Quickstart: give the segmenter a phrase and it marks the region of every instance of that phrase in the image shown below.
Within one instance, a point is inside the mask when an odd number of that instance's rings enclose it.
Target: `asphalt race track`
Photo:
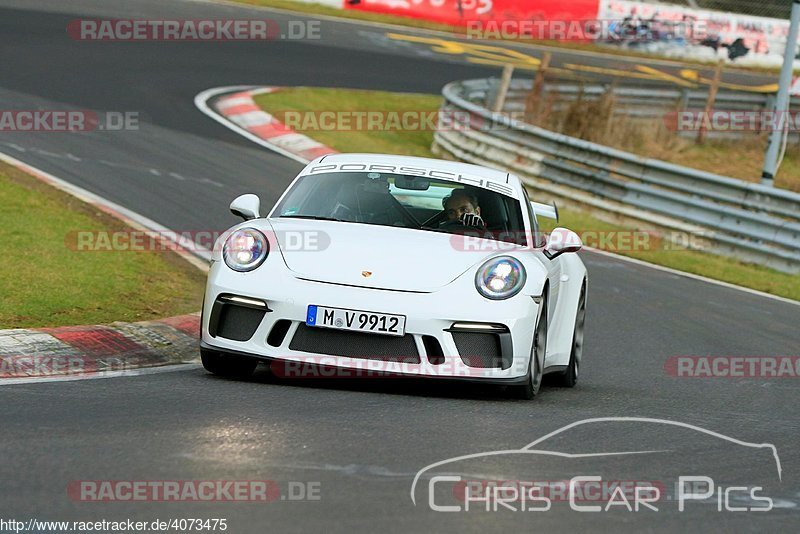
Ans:
[[[799,379],[677,378],[664,370],[670,356],[800,356],[799,306],[584,251],[591,282],[585,356],[579,386],[569,391],[547,386],[535,402],[505,400],[495,389],[425,381],[279,381],[260,371],[246,383],[216,378],[194,365],[180,371],[145,376],[0,386],[0,519],[85,520],[227,518],[229,532],[331,531],[531,531],[535,529],[796,531],[800,524]],[[192,98],[207,88],[234,85],[316,85],[436,93],[447,81],[497,74],[497,69],[427,52],[417,45],[389,45],[383,28],[323,20],[321,40],[256,43],[126,43],[76,42],[67,37],[66,26],[74,18],[209,18],[267,16],[280,21],[303,17],[200,2],[176,1],[1,0],[0,5],[0,109],[84,109],[140,112],[140,131],[68,133],[0,133],[0,151],[103,196],[174,230],[220,230],[237,221],[226,209],[233,196],[253,191],[269,206],[301,166],[246,141],[197,111]],[[578,452],[657,451],[627,462],[601,457],[569,464],[559,457],[537,456],[522,466],[499,459],[458,472],[476,478],[497,474],[521,480],[565,480],[576,475],[601,475],[618,479],[669,481],[674,474],[710,476],[719,487],[762,482],[776,507],[768,512],[719,511],[717,501],[690,503],[682,513],[673,497],[659,503],[659,511],[615,509],[604,513],[577,512],[562,502],[540,512],[433,512],[418,488],[416,506],[409,495],[416,473],[432,463],[471,453],[517,449],[572,422],[599,417],[641,417],[683,422],[748,443],[774,444],[782,470],[779,478],[775,461],[726,440],[657,423],[619,422],[576,428],[575,434],[558,440],[559,450]],[[319,488],[319,499],[262,503],[79,502],[67,490],[72,482],[89,480],[274,480],[287,497],[289,485]],[[740,74],[730,81],[755,85],[774,82],[768,77]],[[620,69],[615,59],[583,57],[582,61]],[[759,506],[750,498],[736,498],[726,504],[746,508]],[[13,258],[7,260],[3,276],[13,276]],[[577,62],[569,51],[556,62]]]

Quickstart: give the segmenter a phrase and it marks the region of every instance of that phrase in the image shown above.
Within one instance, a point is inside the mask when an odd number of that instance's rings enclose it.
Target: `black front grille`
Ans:
[[[214,310],[220,315],[217,317],[212,317],[212,322],[216,321],[216,330],[210,335],[238,341],[246,341],[251,339],[267,311],[229,304],[225,304]]]
[[[496,334],[479,332],[451,332],[461,359],[465,365],[477,368],[502,368],[504,367],[500,337]]]
[[[288,347],[292,350],[338,356],[406,363],[420,363],[419,353],[412,335],[393,336],[353,332],[316,327],[309,327],[301,322]]]

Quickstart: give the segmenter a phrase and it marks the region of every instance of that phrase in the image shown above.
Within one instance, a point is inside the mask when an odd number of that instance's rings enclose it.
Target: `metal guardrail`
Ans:
[[[559,82],[544,84],[542,95],[542,100],[553,100],[553,110],[558,111],[580,98],[588,102],[597,101],[609,91],[614,98],[614,114],[639,119],[663,120],[668,113],[686,110],[701,111],[705,109],[709,91],[686,88],[664,89],[621,86],[610,84],[583,84]],[[775,93],[753,93],[737,91],[719,91],[716,97],[715,110],[731,111],[767,112],[774,110],[775,100]],[[532,89],[533,81],[529,79],[514,79],[509,86],[503,110],[510,112],[522,112],[525,108],[525,98]],[[753,137],[754,131],[731,131],[725,132],[709,131],[707,137],[718,138]],[[491,83],[487,95],[486,107],[489,107],[496,93],[496,87]],[[790,111],[795,114],[800,114],[800,99],[794,98],[791,103]],[[694,136],[697,132],[678,132],[685,135]],[[797,134],[791,134],[792,141],[800,138]]]
[[[503,113],[493,113],[483,105],[492,87],[492,80],[480,79],[449,83],[443,90],[445,116],[469,116],[470,127],[441,129],[434,134],[434,149],[445,155],[468,162],[506,169],[518,175],[535,188],[568,197],[575,195],[603,200],[594,206],[612,213],[627,214],[633,209],[642,214],[674,221],[694,231],[701,228],[703,239],[714,243],[713,251],[793,273],[800,273],[800,194],[734,179],[639,156],[549,131],[514,119]]]

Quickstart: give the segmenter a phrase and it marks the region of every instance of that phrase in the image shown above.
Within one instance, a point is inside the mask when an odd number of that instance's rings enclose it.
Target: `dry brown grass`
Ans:
[[[609,92],[598,100],[589,100],[581,96],[563,106],[557,106],[559,96],[552,94],[546,96],[534,123],[548,129],[636,154],[751,182],[758,182],[761,176],[768,135],[755,133],[751,137],[735,140],[708,140],[699,146],[694,139],[682,137],[668,128],[665,121],[652,121],[636,120],[613,113],[617,105]],[[776,178],[776,186],[782,188],[800,192],[800,144],[790,143],[787,149],[785,158]]]

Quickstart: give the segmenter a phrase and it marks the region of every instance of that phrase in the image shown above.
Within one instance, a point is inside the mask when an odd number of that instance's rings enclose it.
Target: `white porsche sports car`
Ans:
[[[532,202],[517,176],[470,164],[422,158],[371,154],[344,154],[319,157],[302,170],[266,217],[261,216],[258,196],[246,194],[232,201],[231,211],[245,220],[221,236],[213,253],[202,314],[201,355],[206,370],[224,376],[248,376],[262,360],[289,370],[312,364],[345,375],[356,371],[486,382],[508,386],[521,397],[532,398],[539,392],[543,374],[554,373],[556,382],[571,388],[576,382],[582,358],[588,273],[576,253],[582,245],[577,234],[559,227],[547,237],[539,231],[537,217],[557,218],[555,207]]]

